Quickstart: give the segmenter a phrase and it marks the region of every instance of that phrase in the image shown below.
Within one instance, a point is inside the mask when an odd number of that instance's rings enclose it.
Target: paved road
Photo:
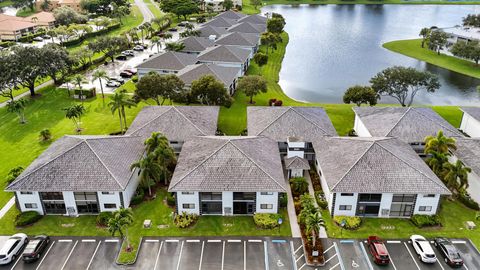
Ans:
[[[143,23],[148,22],[149,22],[154,18],[155,18],[154,14],[152,13],[148,7],[143,1],[144,0],[135,0],[135,6],[136,4],[139,8],[139,9],[143,16]]]

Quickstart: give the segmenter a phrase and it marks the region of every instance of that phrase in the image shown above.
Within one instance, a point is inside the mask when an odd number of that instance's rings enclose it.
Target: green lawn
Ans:
[[[0,8],[13,5],[13,1],[11,0],[3,0],[5,1],[0,1]]]
[[[151,12],[152,12],[154,16],[158,18],[158,17],[162,17],[164,14],[156,5],[155,6],[151,0],[144,0],[144,1],[148,7]]]
[[[407,238],[414,234],[420,234],[426,237],[437,237],[442,236],[452,238],[470,238],[476,246],[480,247],[480,229],[470,230],[465,230],[465,221],[475,221],[475,211],[467,208],[458,202],[453,202],[448,200],[444,200],[441,205],[441,210],[439,214],[443,226],[438,228],[431,228],[419,229],[412,224],[409,219],[403,219],[367,218],[363,219],[361,227],[353,231],[343,230],[338,226],[334,224],[327,210],[323,211],[323,216],[326,220],[327,233],[330,237],[339,238],[367,238],[369,235],[376,234],[384,238]]]
[[[450,56],[443,54],[439,55],[433,51],[421,47],[421,39],[414,39],[410,40],[404,40],[394,41],[383,44],[383,46],[389,50],[438,66],[447,69],[463,74],[473,77],[480,78],[480,67],[476,66],[473,62]]]
[[[37,12],[36,9],[33,9],[33,10],[27,7],[22,7],[24,8],[19,9],[16,14],[16,16],[21,17],[27,17],[36,13]]]

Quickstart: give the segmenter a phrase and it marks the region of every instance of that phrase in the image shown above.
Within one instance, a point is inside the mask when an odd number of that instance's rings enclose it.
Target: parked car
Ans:
[[[47,247],[50,242],[50,238],[49,237],[44,235],[39,235],[41,236],[37,236],[30,240],[28,244],[23,252],[22,257],[23,261],[28,262],[33,262],[39,259],[45,251]]]
[[[116,81],[115,81],[111,80],[113,81],[108,81],[106,84],[106,86],[111,87],[118,87],[122,84],[120,82]]]
[[[125,71],[122,71],[120,74],[121,77],[124,78],[130,78],[134,75],[130,73]]]
[[[22,233],[17,233],[19,234],[15,234],[8,239],[4,245],[0,250],[0,265],[4,265],[16,260],[17,257],[20,253],[22,249],[28,242],[28,238],[26,234]]]
[[[108,80],[111,81],[116,81],[120,83],[120,84],[124,84],[125,80],[120,77],[109,77]]]
[[[127,69],[123,70],[132,74],[132,75],[136,75],[137,74],[137,70],[132,68]]]
[[[445,261],[449,266],[454,267],[462,267],[464,263],[457,248],[453,245],[451,241],[445,238],[436,238],[434,242],[435,247],[438,249],[444,258]]]
[[[168,31],[172,32],[176,32],[179,30],[176,28],[171,28],[169,29],[168,30]]]
[[[145,48],[141,45],[137,45],[132,49],[135,51],[143,51],[144,49]]]
[[[39,36],[35,37],[34,36],[33,40],[38,42],[42,42],[43,40],[43,38]]]
[[[179,23],[176,25],[180,27],[185,27],[188,22],[183,22],[183,21]]]
[[[388,265],[390,262],[390,258],[388,252],[384,243],[382,239],[381,239],[377,236],[369,236],[367,240],[368,247],[371,254],[375,263],[379,265]]]
[[[127,56],[122,54],[120,55],[119,55],[115,58],[118,60],[124,60],[122,61],[127,60]]]
[[[419,235],[412,235],[410,238],[411,241],[415,251],[419,257],[420,260],[425,263],[435,263],[437,260],[436,256],[428,240],[426,240],[423,236]]]
[[[51,39],[52,37],[48,35],[43,35],[42,38],[45,39]]]
[[[135,55],[133,50],[126,50],[122,52],[123,55],[130,56],[135,56]]]

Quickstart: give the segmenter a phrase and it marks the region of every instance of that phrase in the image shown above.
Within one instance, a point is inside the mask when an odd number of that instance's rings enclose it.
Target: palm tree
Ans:
[[[421,47],[424,48],[424,45],[429,35],[430,35],[431,29],[427,28],[422,28],[419,34],[419,36],[422,36],[422,40]]]
[[[426,160],[426,162],[432,170],[437,176],[441,176],[443,169],[444,164],[447,162],[448,162],[448,157],[446,154],[435,152],[430,152],[431,156]]]
[[[148,154],[152,153],[161,145],[168,142],[167,138],[160,133],[158,132],[153,132],[149,138],[145,140],[144,144],[146,148],[146,153]]]
[[[127,123],[126,122],[126,118],[125,107],[131,108],[129,107],[134,106],[136,106],[136,103],[132,100],[128,98],[125,91],[119,91],[114,94],[114,95],[110,97],[111,100],[108,105],[109,105],[112,113],[118,112],[120,123],[121,132],[123,133],[125,131]]]
[[[102,96],[102,98],[103,100],[105,96],[104,95],[102,80],[103,79],[108,79],[108,77],[106,71],[102,69],[97,69],[92,75],[92,81],[94,81],[98,79],[100,84]]]
[[[290,178],[290,182],[293,193],[296,194],[300,195],[304,193],[308,190],[308,183],[305,178],[301,177],[296,177],[291,179]]]
[[[65,111],[65,115],[68,119],[72,120],[76,128],[76,131],[79,132],[82,130],[81,127],[81,118],[82,116],[85,112],[85,108],[82,104],[78,104],[62,109]]]
[[[155,36],[151,38],[152,48],[156,46],[157,48],[157,53],[159,53],[161,45],[161,41],[159,37],[157,36]]]
[[[458,159],[454,164],[450,163],[445,163],[444,166],[445,173],[444,180],[447,186],[453,191],[460,192],[469,187],[468,180],[468,175],[471,171],[471,168],[467,167]]]
[[[133,222],[133,213],[131,209],[132,208],[123,208],[123,207],[113,213],[112,218],[109,219],[107,224],[108,228],[108,230],[112,235],[113,236],[118,232],[119,234],[122,239],[125,235],[126,236],[127,245],[127,249],[131,249],[130,244],[128,240],[128,226],[132,224]],[[125,228],[125,234],[123,232]]]
[[[19,99],[17,100],[12,100],[8,102],[6,106],[7,108],[7,112],[14,113],[19,117],[19,121],[21,124],[25,124],[26,122],[26,120],[24,112],[26,106],[28,102],[26,99]]]
[[[174,164],[176,161],[176,156],[173,150],[170,146],[167,141],[166,143],[162,143],[155,151],[154,154],[161,167],[163,173],[164,183],[166,185],[168,184],[170,176],[169,166],[170,164]]]
[[[82,102],[83,104],[83,91],[82,84],[87,83],[87,81],[84,75],[80,74],[76,74],[72,76],[70,80],[72,81],[74,85],[78,86],[78,87],[80,91],[80,99]]]
[[[148,154],[140,160],[136,162],[131,165],[131,170],[138,168],[139,170],[139,176],[140,182],[143,187],[147,187],[149,192],[149,196],[151,196],[151,188],[157,181],[160,177],[162,173],[162,168],[158,162],[154,154]]]
[[[436,136],[427,136],[424,141],[425,141],[425,147],[424,151],[425,153],[429,153],[436,152],[448,155],[449,154],[449,150],[456,150],[456,147],[455,143],[457,141],[453,138],[448,137],[444,136],[444,135],[443,131],[439,130]]]
[[[314,251],[316,246],[316,241],[319,235],[320,229],[323,226],[325,226],[325,222],[321,215],[320,211],[316,210],[316,211],[307,216],[305,222],[305,228],[306,232],[311,234],[312,236],[312,244]]]

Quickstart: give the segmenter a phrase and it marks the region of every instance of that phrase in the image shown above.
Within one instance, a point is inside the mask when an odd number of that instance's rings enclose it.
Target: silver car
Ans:
[[[8,239],[4,245],[0,250],[0,265],[3,265],[8,264],[16,260],[23,248],[28,242],[28,238],[26,234],[20,233],[19,233],[12,236]]]

